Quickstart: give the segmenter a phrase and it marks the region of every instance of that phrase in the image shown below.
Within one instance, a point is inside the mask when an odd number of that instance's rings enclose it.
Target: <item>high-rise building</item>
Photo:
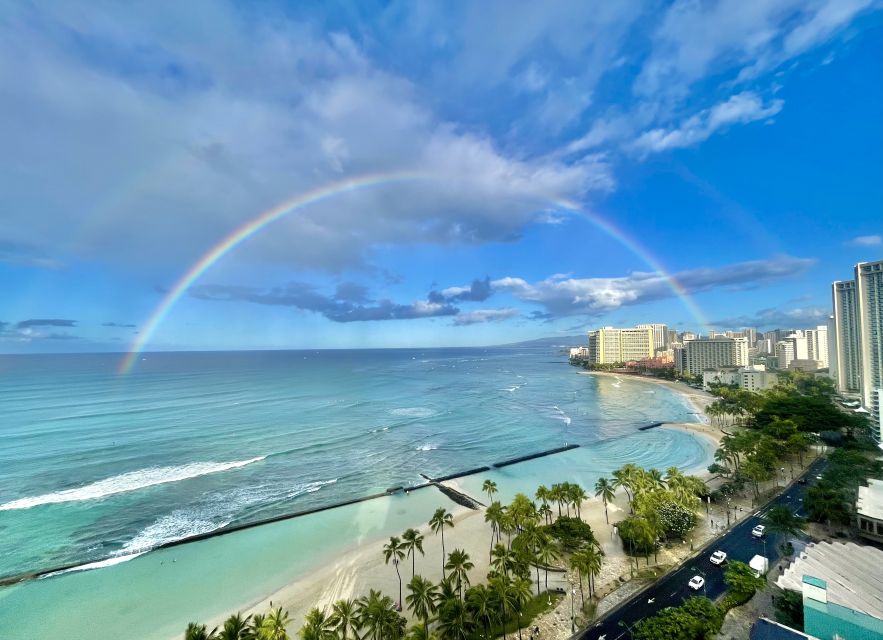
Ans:
[[[749,347],[755,347],[758,337],[757,328],[743,328],[742,335],[748,338],[748,343]]]
[[[836,328],[834,316],[830,315],[827,321],[828,366],[829,370],[829,376],[836,381],[838,378],[838,364],[836,344]]]
[[[859,359],[862,402],[865,408],[870,411],[876,441],[880,443],[883,430],[883,416],[881,416],[881,397],[883,397],[883,261],[858,263],[855,268],[856,297],[856,318],[858,326]]]
[[[838,366],[837,388],[842,392],[859,392],[861,384],[860,376],[861,370],[859,344],[859,331],[857,318],[856,291],[856,281],[837,281],[832,284],[833,305],[835,325],[835,349]]]
[[[828,353],[830,358],[836,356],[837,384],[839,391],[860,393],[862,404],[870,413],[873,437],[879,445],[883,431],[883,417],[880,412],[883,401],[883,261],[858,263],[854,269],[854,280],[833,282],[832,289],[834,314],[835,354]]]
[[[648,326],[644,328],[620,328],[606,327],[588,332],[588,338],[589,362],[603,364],[620,363],[654,357],[654,331]]]
[[[826,368],[829,366],[828,345],[828,330],[827,325],[820,325],[813,329],[809,329],[804,332],[806,337],[808,354],[808,359],[815,360],[822,363],[822,368]]]
[[[666,350],[669,346],[667,328],[665,324],[640,324],[635,327],[638,329],[644,329],[649,328],[653,331],[654,352]]]
[[[693,376],[701,376],[706,369],[719,369],[725,367],[743,367],[748,365],[748,349],[747,338],[743,337],[734,338],[719,337],[684,341],[683,352],[676,354],[675,365],[681,373],[688,373]]]
[[[788,369],[791,362],[796,359],[795,349],[795,345],[794,341],[785,339],[776,343],[775,354],[777,358],[777,364],[778,368],[784,370]]]

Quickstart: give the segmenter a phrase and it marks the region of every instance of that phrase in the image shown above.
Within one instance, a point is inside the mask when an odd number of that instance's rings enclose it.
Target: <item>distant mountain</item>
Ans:
[[[516,347],[568,347],[585,346],[587,343],[587,338],[585,334],[579,335],[561,336],[542,338],[532,340],[513,343],[509,343],[497,346]]]

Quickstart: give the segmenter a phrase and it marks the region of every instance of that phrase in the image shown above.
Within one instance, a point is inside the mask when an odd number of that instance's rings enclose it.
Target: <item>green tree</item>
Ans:
[[[681,607],[669,607],[656,615],[638,622],[635,626],[633,636],[634,640],[704,640],[712,638],[720,629],[723,619],[723,612],[712,602],[706,598],[698,597],[691,597]]]
[[[756,576],[754,571],[748,564],[738,561],[733,561],[728,563],[724,576],[725,581],[731,590],[735,595],[747,598],[754,594],[756,591],[761,590],[766,586],[766,579],[762,576]]]
[[[605,519],[608,525],[609,524],[608,503],[613,501],[615,497],[615,488],[611,482],[611,481],[606,478],[602,477],[595,483],[595,496],[601,497],[604,505],[605,513]]]
[[[359,626],[359,610],[357,602],[352,599],[343,599],[335,602],[332,607],[332,612],[330,618],[331,627],[341,640],[347,640],[349,632],[352,632],[354,638],[358,639]]]
[[[477,585],[467,590],[466,597],[466,603],[469,609],[471,617],[477,624],[481,624],[484,630],[484,637],[488,638],[490,625],[494,618],[495,614],[493,594],[489,588],[484,585]]]
[[[415,562],[416,554],[418,551],[424,556],[423,545],[424,537],[417,530],[410,528],[403,533],[402,538],[403,545],[406,549],[407,555],[411,557],[412,561],[412,577],[416,575]]]
[[[408,585],[408,589],[409,593],[406,598],[407,605],[415,617],[423,621],[423,624],[428,634],[429,619],[436,611],[435,602],[438,592],[435,586],[428,580],[420,576],[414,576]]]
[[[489,502],[493,502],[493,496],[498,493],[497,484],[493,481],[489,479],[485,479],[482,486],[482,491],[488,495]]]
[[[454,528],[453,515],[443,508],[437,508],[430,520],[429,524],[433,531],[436,535],[441,534],[442,552],[442,571],[444,577],[444,568],[446,556],[444,542],[444,531],[445,527]]]
[[[185,632],[185,640],[217,640],[217,630],[216,628],[209,632],[204,624],[201,625],[196,623],[189,623]]]
[[[360,629],[366,629],[363,639],[370,637],[373,640],[399,640],[404,636],[406,625],[405,619],[397,613],[391,598],[378,591],[371,589],[368,596],[361,597],[358,602],[359,612],[359,623]]]
[[[278,607],[271,610],[269,614],[262,619],[259,623],[253,625],[253,635],[258,640],[290,640],[286,629],[290,622],[289,614],[281,608],[283,607]]]
[[[304,624],[298,633],[303,640],[334,640],[335,636],[332,623],[324,611],[317,608],[313,608],[306,614]]]
[[[543,565],[545,576],[545,587],[548,591],[548,574],[550,565],[561,557],[556,546],[549,535],[541,535],[538,540],[536,556],[537,561]]]
[[[222,628],[217,636],[218,640],[247,640],[250,633],[249,627],[249,623],[251,616],[242,617],[239,612],[227,618],[224,623]]]
[[[400,539],[396,536],[391,536],[388,544],[384,545],[383,550],[384,559],[386,564],[393,563],[397,574],[399,585],[399,603],[402,603],[402,584],[401,575],[398,567],[401,560],[405,559],[405,548]]]
[[[439,611],[438,622],[438,629],[443,640],[467,640],[470,636],[474,625],[466,605],[458,599],[455,599],[442,606]]]
[[[468,571],[474,568],[474,563],[472,563],[468,554],[463,549],[454,549],[449,555],[445,568],[455,580],[461,600],[463,596],[463,583],[469,584]]]
[[[792,536],[797,535],[805,529],[807,521],[795,515],[788,506],[779,505],[770,509],[763,519],[764,523],[771,533],[780,533]]]
[[[786,590],[782,594],[775,598],[776,618],[779,622],[799,631],[803,631],[804,627],[804,621],[803,598],[800,592]]]

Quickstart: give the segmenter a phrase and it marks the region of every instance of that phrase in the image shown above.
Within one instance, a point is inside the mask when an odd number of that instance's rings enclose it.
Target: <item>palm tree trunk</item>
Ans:
[[[607,504],[606,498],[604,501],[605,513],[605,519],[607,524],[609,525],[609,518]]]
[[[578,572],[579,578],[580,590],[582,606],[584,607],[585,603],[584,599],[583,584],[583,577],[582,572],[580,569]]]
[[[545,587],[548,592],[548,567],[545,567],[544,572],[545,570]]]
[[[538,561],[536,565],[537,585],[537,595],[541,594],[540,593],[540,584],[539,567],[539,563]]]
[[[442,526],[441,529],[442,554],[442,575],[444,580],[445,574],[445,558],[446,558],[444,542],[444,526]]]
[[[396,562],[395,565],[399,583],[399,606],[402,606],[402,582],[400,573],[398,567],[398,562]]]
[[[412,555],[412,578],[415,577],[416,572],[415,567],[416,553],[416,549],[413,549],[414,553]]]

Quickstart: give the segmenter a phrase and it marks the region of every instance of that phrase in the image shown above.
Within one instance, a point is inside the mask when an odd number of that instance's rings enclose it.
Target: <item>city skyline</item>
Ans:
[[[0,24],[0,116],[4,224],[0,232],[0,352],[103,351],[193,349],[476,346],[582,333],[591,326],[632,326],[655,318],[676,330],[806,328],[824,324],[831,313],[831,286],[851,265],[879,259],[883,246],[880,226],[883,87],[872,81],[883,73],[883,24],[879,4],[820,3],[666,4],[657,22],[649,8],[627,3],[598,9],[575,4],[552,12],[522,4],[498,11],[493,6],[368,4],[352,10],[272,3],[250,8],[216,1],[185,8],[73,4],[42,8],[16,4]]]

